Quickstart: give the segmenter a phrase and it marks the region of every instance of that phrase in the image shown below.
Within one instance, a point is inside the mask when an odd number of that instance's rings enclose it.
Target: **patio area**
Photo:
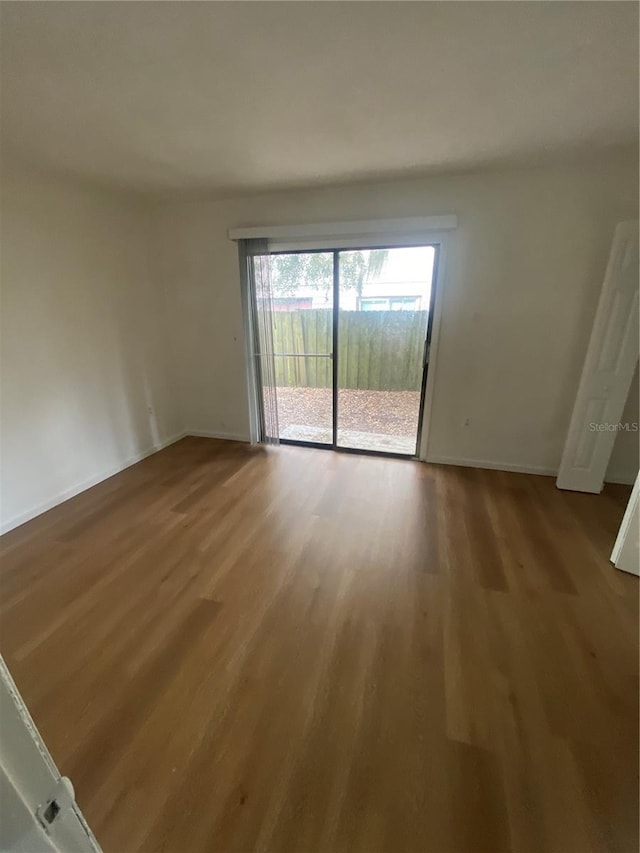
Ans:
[[[338,403],[338,445],[347,448],[415,455],[420,393],[416,391],[391,391],[348,389],[340,389]],[[277,391],[280,438],[298,441],[332,444],[332,390],[328,388],[278,387]]]

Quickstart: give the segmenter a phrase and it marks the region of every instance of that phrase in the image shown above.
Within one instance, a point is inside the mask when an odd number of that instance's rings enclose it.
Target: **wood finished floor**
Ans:
[[[79,803],[106,853],[137,851],[319,851],[584,853],[638,850],[638,580],[613,570],[608,558],[629,489],[608,486],[602,496],[560,493],[550,478],[458,468],[294,448],[255,450],[240,444],[193,438],[182,441],[1,538],[2,652],[61,771],[73,779]]]

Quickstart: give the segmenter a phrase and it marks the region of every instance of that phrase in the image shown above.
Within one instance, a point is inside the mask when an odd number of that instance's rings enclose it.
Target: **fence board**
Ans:
[[[340,387],[375,390],[420,390],[423,347],[427,323],[427,312],[390,311],[378,312],[341,311],[339,328],[338,377]],[[332,351],[332,311],[328,309],[311,309],[289,312],[276,312],[274,316],[274,352],[302,355],[309,353],[328,353]],[[280,386],[329,388],[332,382],[332,368],[330,359],[294,358],[276,358],[276,382]]]

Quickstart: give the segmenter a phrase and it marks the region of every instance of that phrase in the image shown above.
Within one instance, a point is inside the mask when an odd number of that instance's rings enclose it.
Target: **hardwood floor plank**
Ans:
[[[90,739],[79,745],[67,762],[69,772],[81,787],[94,790],[108,774],[110,768],[122,751],[126,751],[137,730],[143,727],[151,709],[160,701],[163,691],[169,687],[187,655],[193,652],[203,634],[210,626],[221,605],[217,603],[199,600],[176,630],[169,634],[147,668],[134,678],[124,681],[116,703],[94,728]],[[110,735],[115,731],[119,732],[117,743],[110,742]],[[108,742],[109,749],[104,748]]]
[[[265,449],[211,439],[187,438],[0,538],[0,635],[3,654],[57,763],[75,784],[79,803],[106,852],[404,853],[625,853],[638,847],[638,581],[613,569],[608,558],[629,489],[607,486],[601,496],[560,493],[549,478],[286,447]]]
[[[450,757],[447,765],[449,770],[452,838],[451,844],[452,850],[467,850],[479,853],[499,853],[512,850],[505,806],[505,796],[502,782],[493,754],[477,747],[452,741],[449,745]]]

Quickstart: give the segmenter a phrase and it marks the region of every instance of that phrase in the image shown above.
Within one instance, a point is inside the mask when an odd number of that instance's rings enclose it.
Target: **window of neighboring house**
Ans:
[[[410,297],[404,297],[390,298],[390,310],[411,310],[409,311],[419,310],[420,306],[420,297],[408,296]]]
[[[313,306],[313,302],[312,297],[305,297],[301,298],[293,297],[275,297],[273,300],[273,310],[278,311],[291,312],[301,310],[311,309]]]
[[[369,298],[360,300],[360,311],[373,311],[388,310],[388,299],[379,299]]]
[[[401,297],[363,298],[360,301],[360,310],[365,311],[386,311],[390,310],[395,311],[409,310],[412,311],[419,310],[421,300],[419,296],[404,296]]]

